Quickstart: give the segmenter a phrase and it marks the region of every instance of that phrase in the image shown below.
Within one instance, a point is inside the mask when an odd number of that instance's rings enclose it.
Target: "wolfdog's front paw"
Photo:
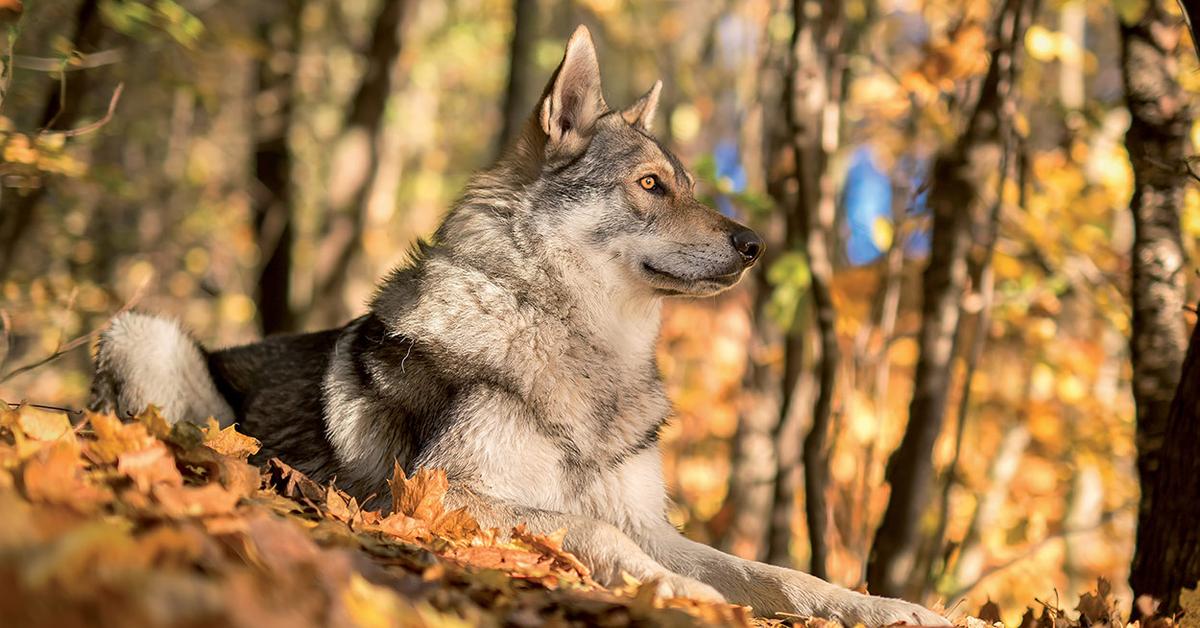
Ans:
[[[674,573],[667,573],[655,578],[658,587],[657,592],[660,598],[688,598],[707,602],[722,603],[726,602],[725,598],[714,588],[700,581]]]
[[[952,624],[944,617],[919,605],[896,599],[878,597],[856,594],[854,598],[846,599],[833,610],[834,618],[846,626],[861,624],[868,626],[887,626],[895,624],[905,624],[919,626],[948,626]]]

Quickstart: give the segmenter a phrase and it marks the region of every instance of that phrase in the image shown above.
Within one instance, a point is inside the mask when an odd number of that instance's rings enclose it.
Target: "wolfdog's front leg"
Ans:
[[[586,517],[514,505],[484,497],[469,491],[452,489],[447,497],[447,504],[456,507],[465,506],[483,527],[509,530],[519,524],[538,534],[548,534],[565,528],[567,532],[563,542],[564,549],[575,555],[589,567],[595,580],[607,586],[618,586],[624,583],[623,572],[644,582],[658,581],[659,594],[664,597],[686,597],[703,600],[723,602],[724,598],[716,589],[698,580],[680,574],[668,569],[652,558],[628,536],[613,525]]]
[[[701,581],[712,586],[731,602],[752,606],[757,614],[767,616],[782,612],[835,619],[846,625],[884,626],[899,623],[926,626],[943,626],[951,624],[945,618],[921,606],[900,600],[866,595],[849,590],[801,572],[738,558],[685,538],[665,521],[639,539],[647,552],[666,568]]]

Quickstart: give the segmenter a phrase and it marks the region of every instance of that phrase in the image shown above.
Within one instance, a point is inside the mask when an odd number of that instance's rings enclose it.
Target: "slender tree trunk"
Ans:
[[[1195,525],[1200,492],[1196,479],[1200,472],[1193,455],[1180,460],[1181,451],[1194,447],[1198,431],[1195,378],[1200,374],[1194,363],[1195,341],[1188,357],[1183,384],[1179,383],[1186,332],[1182,314],[1185,298],[1180,220],[1187,181],[1185,161],[1193,114],[1177,80],[1178,65],[1175,56],[1179,40],[1179,20],[1168,15],[1160,2],[1150,2],[1138,23],[1121,23],[1123,78],[1131,121],[1125,140],[1135,177],[1131,206],[1135,232],[1132,256],[1132,336],[1130,341],[1137,420],[1138,469],[1142,493],[1139,508],[1139,527],[1130,580],[1135,592],[1161,598],[1168,609],[1176,607],[1180,583],[1195,583],[1200,554]]]
[[[0,284],[8,277],[12,269],[18,248],[29,228],[34,224],[35,215],[47,189],[43,185],[29,190],[0,189]],[[93,75],[85,70],[66,73],[61,82],[55,80],[48,89],[39,123],[42,128],[69,129],[77,123],[87,104],[86,96],[92,88]],[[84,0],[78,9],[72,41],[74,49],[86,53],[97,51],[106,30],[97,0]]]
[[[768,243],[756,279],[755,302],[756,334],[759,344],[781,344],[781,368],[773,368],[759,363],[751,353],[746,383],[763,386],[755,392],[758,398],[772,400],[772,417],[763,428],[773,448],[765,489],[765,508],[760,515],[763,521],[761,558],[772,565],[791,566],[792,517],[795,510],[795,478],[799,453],[796,443],[787,438],[795,426],[788,411],[794,404],[804,347],[799,307],[792,321],[775,321],[767,311],[775,287],[768,280],[769,271],[780,257],[797,247],[787,208],[793,205],[795,170],[785,107],[763,107],[763,140],[766,189],[778,209],[763,234]],[[789,90],[790,48],[773,43],[768,39],[761,101],[769,103],[782,101]],[[801,396],[808,390],[806,386],[799,389]],[[742,471],[743,478],[754,474]]]
[[[252,193],[255,231],[260,254],[259,273],[255,293],[255,297],[261,330],[264,335],[295,330],[296,320],[290,304],[293,238],[293,195],[288,134],[292,119],[293,97],[291,77],[295,66],[300,34],[298,20],[302,7],[300,1],[284,2],[285,15],[269,15],[260,29],[267,51],[258,64],[258,92],[261,102],[274,103],[274,107],[260,114],[256,126],[257,135],[254,150],[256,186]]]
[[[313,300],[322,306],[325,322],[331,324],[344,318],[347,313],[340,297],[353,259],[361,246],[368,196],[374,184],[379,158],[378,136],[383,126],[387,103],[396,86],[396,63],[402,48],[402,31],[412,7],[408,0],[383,0],[366,54],[367,66],[354,96],[339,141],[329,202],[330,223],[317,252],[316,287]]]
[[[960,307],[960,320],[970,314],[975,314],[962,382],[962,390],[958,404],[953,457],[946,471],[939,504],[937,526],[920,572],[927,575],[922,583],[921,596],[926,594],[947,571],[944,561],[938,566],[938,573],[934,573],[935,561],[945,558],[945,533],[949,521],[951,492],[959,480],[958,467],[963,451],[965,432],[971,407],[971,395],[974,378],[986,343],[994,294],[993,255],[999,232],[999,220],[1003,205],[1003,190],[1011,175],[1017,144],[1009,124],[1002,124],[1006,135],[994,202],[976,243],[974,255],[968,255],[969,278],[974,299],[964,299]],[[1015,100],[1011,91],[1006,106],[1015,109]],[[974,307],[968,307],[968,301],[974,301]]]
[[[537,28],[537,0],[513,0],[513,26],[509,52],[509,71],[504,103],[502,128],[497,144],[497,154],[503,151],[520,131],[529,117],[535,103],[537,86],[533,74],[533,52]]]
[[[803,248],[810,270],[810,288],[820,348],[816,361],[816,393],[811,424],[803,443],[805,509],[810,541],[810,572],[817,577],[826,578],[829,514],[826,496],[828,469],[828,439],[839,352],[831,290],[833,269],[830,237],[835,213],[833,182],[827,167],[830,155],[837,147],[841,92],[843,53],[842,48],[845,24],[841,3],[835,0],[822,1],[794,0],[792,7],[794,26],[791,41],[792,64],[786,81],[785,102],[798,190],[788,218],[789,238]]]
[[[776,445],[776,470],[773,484],[771,517],[767,532],[766,562],[787,567],[792,566],[791,543],[793,532],[793,517],[796,506],[796,472],[801,452],[796,450],[791,437],[795,431],[796,409],[806,407],[812,393],[813,382],[810,373],[804,368],[805,354],[806,327],[800,324],[799,314],[784,338],[784,359],[778,419],[770,434]]]
[[[979,99],[958,142],[938,156],[931,173],[928,197],[933,219],[931,255],[924,274],[922,324],[909,423],[901,443],[888,462],[885,478],[892,490],[884,518],[876,532],[867,571],[869,589],[875,594],[904,597],[913,595],[919,550],[923,539],[922,522],[929,505],[934,478],[932,452],[944,420],[963,291],[967,283],[967,260],[973,226],[981,223],[990,203],[985,184],[999,169],[1005,134],[1003,128],[1012,112],[1003,111],[1025,30],[1035,11],[1035,0],[1005,0],[997,20],[992,60],[979,92]]]

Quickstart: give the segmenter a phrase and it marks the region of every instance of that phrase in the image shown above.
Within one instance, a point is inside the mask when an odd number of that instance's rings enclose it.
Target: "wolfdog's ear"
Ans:
[[[601,91],[599,68],[595,49],[588,29],[580,24],[569,40],[563,60],[548,84],[539,111],[539,122],[548,139],[547,149],[552,152],[573,152],[584,147],[584,141],[597,118],[607,110]]]
[[[655,114],[663,81],[659,80],[642,96],[630,106],[621,111],[622,117],[631,125],[647,132],[651,131],[653,119]]]

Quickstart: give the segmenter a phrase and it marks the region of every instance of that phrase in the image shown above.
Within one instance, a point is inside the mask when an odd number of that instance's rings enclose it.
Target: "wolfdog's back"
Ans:
[[[283,457],[306,473],[325,479],[333,475],[334,457],[325,432],[323,396],[323,382],[336,341],[343,330],[339,328],[311,333],[273,336],[256,343],[217,351],[208,355],[208,368],[216,387],[233,409],[241,431],[256,436],[264,446],[257,456],[263,463],[273,457]]]

